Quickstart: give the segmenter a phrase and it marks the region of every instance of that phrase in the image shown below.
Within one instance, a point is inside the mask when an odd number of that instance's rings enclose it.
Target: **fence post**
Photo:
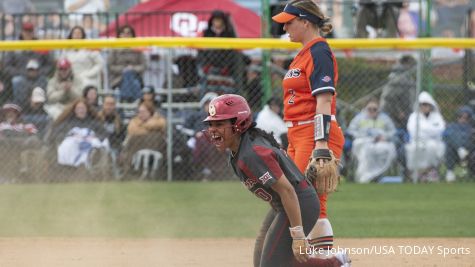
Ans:
[[[270,67],[271,63],[271,54],[270,50],[264,49],[262,52],[262,71],[261,78],[262,78],[261,82],[263,90],[263,99],[261,99],[261,106],[258,108],[262,108],[267,101],[273,94],[272,90],[271,77]],[[269,0],[261,0],[262,13],[261,26],[261,31],[262,31],[261,35],[265,38],[270,38],[270,22],[271,24],[270,16],[270,5]]]
[[[2,26],[0,30],[1,34],[1,40],[5,40],[6,39],[5,36],[5,31],[6,21],[6,17],[5,19],[6,14],[2,13],[4,14],[1,14],[1,24]]]
[[[173,155],[172,151],[173,147],[173,133],[172,129],[173,125],[172,118],[173,120],[172,111],[172,105],[171,107],[172,101],[172,65],[173,49],[168,47],[167,52],[166,60],[167,66],[166,70],[167,80],[167,137],[167,180],[168,182],[172,181]]]
[[[465,54],[463,64],[464,71],[463,76],[463,87],[465,94],[464,94],[466,101],[470,101],[472,97],[471,89],[470,88],[471,83],[473,87],[473,65],[472,67],[473,58],[472,49],[465,49]],[[472,32],[471,14],[473,9],[469,9],[467,15],[467,38],[475,38],[475,36],[471,36]]]
[[[413,111],[417,113],[416,120],[416,130],[414,138],[415,144],[415,148],[413,160],[417,162],[417,158],[419,154],[419,149],[420,149],[419,145],[420,137],[419,139],[420,117],[418,99],[420,93],[422,88],[423,70],[424,50],[420,50],[418,53],[417,67],[416,78],[417,82],[416,83],[416,91]],[[419,177],[419,167],[417,163],[414,164],[415,168],[413,175],[412,173],[413,183],[418,183]]]

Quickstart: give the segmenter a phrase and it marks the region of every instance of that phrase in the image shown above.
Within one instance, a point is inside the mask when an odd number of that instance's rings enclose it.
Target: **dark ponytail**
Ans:
[[[264,138],[266,140],[273,146],[277,148],[281,149],[281,147],[275,139],[271,132],[269,133],[261,129],[256,127],[256,122],[253,122],[249,128],[248,127],[247,133],[248,131],[252,141],[253,140],[260,136]]]

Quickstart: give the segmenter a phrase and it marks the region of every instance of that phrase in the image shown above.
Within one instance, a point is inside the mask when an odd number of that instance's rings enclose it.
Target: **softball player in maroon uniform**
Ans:
[[[269,202],[273,211],[267,216],[274,216],[265,236],[260,263],[261,267],[292,266],[341,266],[348,262],[346,254],[339,254],[335,257],[324,259],[309,257],[309,247],[306,237],[314,225],[318,217],[320,207],[316,192],[296,166],[283,150],[281,150],[272,135],[255,127],[249,106],[245,99],[241,96],[228,94],[220,96],[212,100],[209,105],[209,115],[204,121],[210,124],[205,133],[219,151],[230,150],[230,162],[234,171],[246,188],[262,200]]]

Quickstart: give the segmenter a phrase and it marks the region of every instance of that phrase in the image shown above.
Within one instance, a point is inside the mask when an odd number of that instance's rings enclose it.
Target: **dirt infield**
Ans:
[[[28,266],[47,266],[51,267],[90,266],[204,266],[210,267],[219,266],[252,266],[253,239],[247,239],[104,239],[82,238],[0,238],[0,267],[13,266],[17,267]],[[475,238],[425,238],[399,239],[337,239],[335,250],[345,248],[351,255],[353,266],[475,266]],[[450,253],[444,256],[444,252]]]

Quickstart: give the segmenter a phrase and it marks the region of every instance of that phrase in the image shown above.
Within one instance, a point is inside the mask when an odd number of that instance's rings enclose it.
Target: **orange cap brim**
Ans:
[[[286,12],[282,12],[272,17],[272,20],[279,23],[286,23],[295,18],[296,16]]]

